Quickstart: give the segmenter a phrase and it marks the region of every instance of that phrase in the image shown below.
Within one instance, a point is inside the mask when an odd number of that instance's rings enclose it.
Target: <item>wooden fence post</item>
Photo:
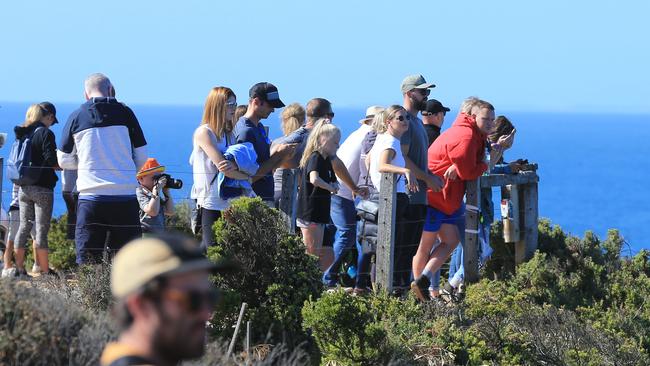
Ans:
[[[478,271],[478,232],[479,218],[480,198],[479,179],[466,182],[466,228],[465,233],[458,233],[465,236],[465,241],[463,249],[464,279],[466,283],[472,283],[477,282],[479,278]]]
[[[279,208],[287,227],[289,233],[294,233],[296,228],[295,224],[296,216],[295,208],[297,188],[297,183],[298,169],[283,169],[282,178],[282,191],[279,203]]]
[[[376,254],[376,283],[380,288],[385,290],[390,293],[393,286],[393,270],[395,239],[395,233],[396,207],[397,203],[396,196],[396,175],[391,173],[383,173],[381,179],[379,201],[378,226],[378,232]]]
[[[502,204],[504,200],[509,201],[509,206],[505,211],[502,207],[501,212],[503,226],[503,235],[505,243],[517,243],[520,239],[520,219],[519,190],[518,185],[507,185],[501,187],[501,192]]]
[[[521,230],[520,241],[517,242],[515,248],[515,263],[519,264],[533,257],[538,245],[538,185],[536,182],[520,186],[520,214]]]
[[[234,349],[235,342],[238,334],[242,319],[243,319],[244,313],[247,307],[247,303],[243,302],[241,306],[240,312],[238,318],[233,335],[233,337],[230,342],[227,352],[226,358],[229,359]]]

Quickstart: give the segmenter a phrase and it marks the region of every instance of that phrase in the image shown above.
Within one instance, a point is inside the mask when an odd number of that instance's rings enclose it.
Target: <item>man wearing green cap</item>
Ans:
[[[100,362],[101,366],[148,365],[177,365],[180,361],[201,357],[205,351],[206,323],[210,318],[217,299],[217,293],[209,281],[209,274],[227,269],[225,265],[218,265],[205,258],[194,240],[184,236],[165,234],[134,240],[122,248],[115,257],[111,273],[111,290],[115,299],[115,314],[121,330],[117,341],[108,344],[104,350]]]

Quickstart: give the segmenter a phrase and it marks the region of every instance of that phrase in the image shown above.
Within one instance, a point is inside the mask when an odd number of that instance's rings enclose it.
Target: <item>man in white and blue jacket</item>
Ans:
[[[75,237],[77,260],[78,264],[99,262],[106,247],[112,251],[117,251],[127,242],[141,235],[139,216],[139,205],[134,192],[138,184],[135,178],[137,172],[147,159],[146,141],[138,121],[132,110],[115,99],[113,86],[106,75],[97,73],[87,77],[84,84],[86,102],[71,114],[63,130],[57,154],[59,164],[62,169],[78,170],[77,187],[79,198]]]

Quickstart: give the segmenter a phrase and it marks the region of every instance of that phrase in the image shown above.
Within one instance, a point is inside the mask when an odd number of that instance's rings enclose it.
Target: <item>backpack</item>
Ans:
[[[15,185],[33,185],[40,178],[42,167],[38,166],[32,168],[32,140],[35,133],[42,127],[38,127],[34,131],[19,139],[16,139],[12,145],[7,162],[7,176]]]

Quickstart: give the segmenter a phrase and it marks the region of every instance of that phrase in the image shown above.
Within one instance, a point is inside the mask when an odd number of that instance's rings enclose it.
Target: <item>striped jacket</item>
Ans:
[[[104,196],[134,196],[138,184],[135,176],[137,171],[146,161],[146,140],[136,117],[131,109],[114,98],[103,97],[90,99],[71,114],[63,130],[57,153],[59,165],[62,169],[78,170],[77,186],[80,196],[100,198]]]

